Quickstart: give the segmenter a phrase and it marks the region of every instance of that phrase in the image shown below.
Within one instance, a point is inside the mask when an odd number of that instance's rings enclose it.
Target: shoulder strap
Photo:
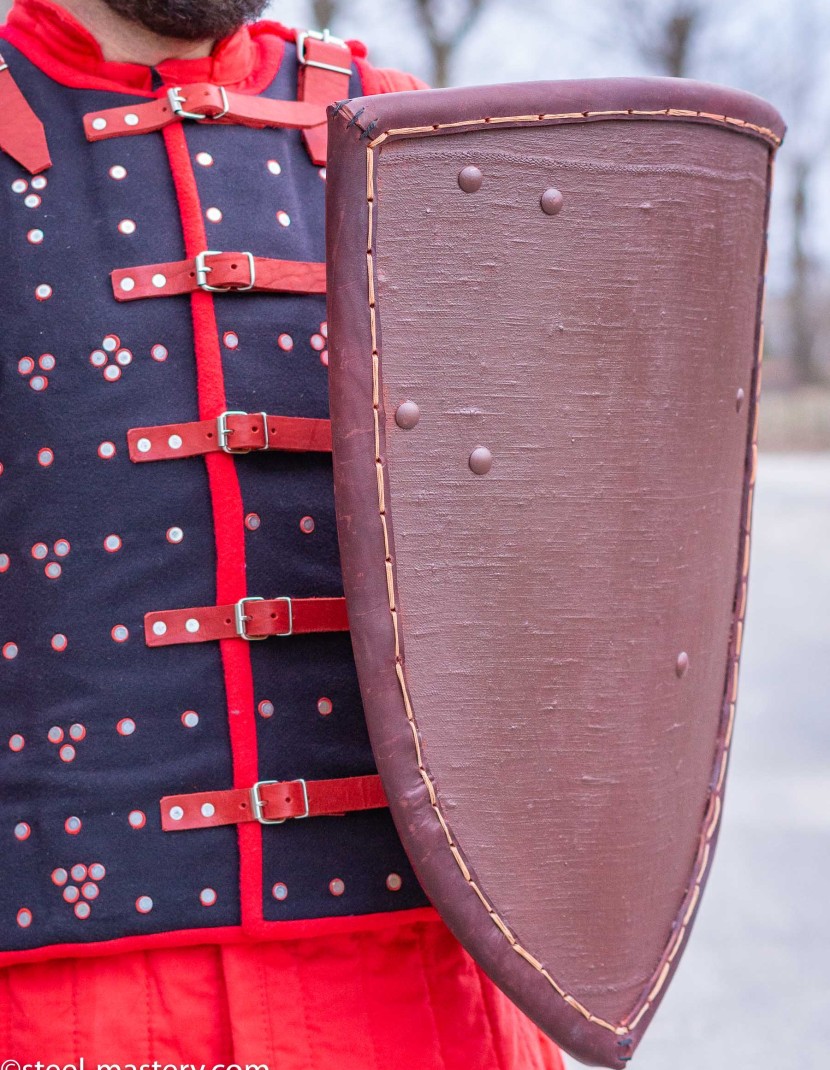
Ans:
[[[35,174],[51,166],[51,162],[44,127],[26,100],[13,78],[4,59],[0,54],[0,150],[8,154],[31,173]]]
[[[349,96],[349,82],[352,71],[352,52],[346,42],[331,35],[327,30],[322,33],[306,30],[297,32],[296,39],[299,69],[298,82],[298,100],[325,106]],[[326,164],[327,140],[327,123],[303,130],[303,135],[307,150],[315,165],[322,166]]]

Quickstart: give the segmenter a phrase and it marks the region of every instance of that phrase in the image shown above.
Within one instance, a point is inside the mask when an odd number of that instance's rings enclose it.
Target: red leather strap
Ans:
[[[127,436],[130,459],[135,462],[142,462],[198,456],[220,451],[224,448],[233,453],[256,451],[331,452],[331,425],[330,420],[232,412],[215,419],[128,429]]]
[[[367,775],[347,778],[310,781],[301,780],[260,783],[249,789],[230,789],[169,796],[161,798],[161,818],[163,831],[175,831],[249,822],[259,820],[265,823],[276,823],[292,818],[342,815],[348,812],[386,807],[388,803],[379,775]]]
[[[52,166],[43,124],[28,103],[13,78],[4,59],[0,54],[0,148],[33,175]]]
[[[326,35],[315,35],[307,31],[297,34],[299,72],[298,81],[298,100],[326,108],[334,102],[348,97],[352,62],[352,53],[344,42]],[[326,123],[319,126],[310,127],[303,130],[303,137],[310,156],[316,166],[326,165],[328,128]]]
[[[198,258],[174,262],[143,265],[113,270],[111,274],[114,296],[120,301],[193,293],[200,288],[214,287],[219,290],[309,294],[326,292],[326,263],[291,261],[260,257],[251,257],[245,252],[208,252],[204,254],[203,266],[204,274],[200,275]]]
[[[236,637],[254,640],[275,636],[337,631],[347,631],[349,627],[345,599],[341,597],[327,598],[294,598],[284,597],[265,599],[249,597],[236,604],[153,611],[145,614],[145,642],[151,647],[210,641]]]
[[[165,95],[151,101],[89,113],[84,116],[84,130],[89,141],[157,131],[172,123],[189,118],[195,121],[241,125],[261,128],[272,127],[296,129],[325,128],[327,114],[321,101],[287,101],[230,92],[221,87],[207,83],[198,83],[193,85],[171,88]]]

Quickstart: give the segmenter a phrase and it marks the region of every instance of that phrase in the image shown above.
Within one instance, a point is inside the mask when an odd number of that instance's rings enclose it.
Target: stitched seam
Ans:
[[[355,948],[360,965],[359,974],[360,987],[363,995],[361,1006],[365,1025],[370,1041],[372,1053],[372,1064],[373,1070],[383,1070],[378,1043],[377,1033],[370,1013],[368,1008],[374,1005],[375,1001],[370,999],[367,981],[367,942],[358,936],[352,935],[351,942]]]
[[[268,1035],[269,1051],[268,1057],[270,1061],[275,1062],[276,1058],[276,1047],[273,1026],[273,1022],[270,1014],[266,978],[266,970],[259,971],[259,987],[260,1007],[264,1024]]]
[[[616,118],[631,116],[642,117],[653,117],[664,116],[691,119],[701,119],[756,133],[769,140],[778,148],[782,140],[773,130],[738,118],[695,110],[664,108],[651,110],[623,109],[557,113],[541,113],[532,115],[502,116],[415,127],[392,129],[380,135],[368,144],[370,148],[375,148],[388,138],[415,135],[450,129],[461,130],[472,127],[502,124],[533,123],[557,120],[582,120],[601,117]]]
[[[425,934],[421,928],[415,935],[421,969],[422,982],[427,998],[427,1004],[433,1024],[436,1045],[441,1063],[442,1070],[455,1070],[450,1065],[447,1060],[443,1042],[441,1029],[435,1009],[424,947]]]
[[[490,1000],[493,992],[485,993],[484,983],[481,969],[474,960],[472,964],[477,980],[486,1022],[491,1041],[494,1057],[497,1064],[498,1070],[507,1070],[504,1063],[504,1053],[501,1047],[496,1044],[496,1030],[493,1024],[492,1010]],[[515,1030],[511,1036],[515,1042]]]
[[[666,109],[655,112],[604,112],[530,116],[480,120],[390,131],[370,142],[366,149],[368,226],[367,255],[368,300],[372,354],[372,396],[375,462],[379,513],[383,535],[388,602],[393,628],[396,672],[416,754],[418,770],[428,794],[430,805],[445,835],[451,853],[464,878],[514,951],[540,973],[567,1004],[591,1023],[622,1037],[632,1032],[653,1005],[664,986],[695,912],[712,855],[711,842],[717,829],[722,809],[722,795],[734,720],[737,691],[737,666],[740,655],[746,600],[746,582],[749,560],[749,519],[757,466],[757,402],[760,389],[760,365],[764,329],[759,329],[754,368],[753,408],[748,417],[749,448],[745,467],[742,513],[738,539],[742,542],[733,608],[733,623],[729,642],[726,681],[728,707],[725,732],[718,744],[714,781],[703,819],[690,889],[681,906],[681,921],[664,950],[643,1002],[635,1006],[623,1023],[615,1025],[599,1017],[563,989],[546,968],[519,941],[473,879],[440,807],[435,787],[423,760],[420,736],[404,672],[401,650],[393,564],[387,519],[385,466],[381,451],[380,408],[380,364],[374,269],[376,156],[383,141],[393,135],[410,135],[443,129],[500,122],[539,122],[559,118],[587,118],[593,115],[676,115],[702,117],[749,128],[766,135],[777,144],[782,140],[768,130],[741,121],[697,112],[679,112]],[[764,294],[767,247],[765,242],[759,293]],[[770,161],[767,189],[767,214],[773,173]]]
[[[73,961],[70,968],[70,986],[72,1010],[72,1024],[73,1058],[79,1058],[81,1054],[79,1047],[79,1027],[78,1004],[77,991],[78,987],[77,980],[77,972],[78,968],[77,963]]]
[[[308,1006],[305,988],[303,982],[303,972],[297,955],[290,955],[297,978],[297,982],[300,999],[303,1026],[306,1036],[306,1044],[304,1050],[306,1057],[308,1070],[317,1070],[318,1063],[312,1056],[312,1045],[313,1035],[310,1027],[308,1015]]]

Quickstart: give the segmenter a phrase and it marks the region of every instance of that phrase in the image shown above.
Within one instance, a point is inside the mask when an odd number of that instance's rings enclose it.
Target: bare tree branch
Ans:
[[[312,13],[315,25],[321,30],[331,27],[339,12],[340,6],[338,0],[311,0]]]
[[[452,60],[459,47],[481,16],[489,0],[462,0],[458,3],[449,5],[443,0],[412,0],[415,17],[422,28],[431,53],[433,69],[432,85],[444,86],[449,83]]]

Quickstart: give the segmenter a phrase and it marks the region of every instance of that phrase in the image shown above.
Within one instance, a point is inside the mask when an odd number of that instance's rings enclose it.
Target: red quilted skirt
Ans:
[[[439,920],[427,920],[326,936],[241,945],[183,947],[14,966],[0,970],[0,1054],[24,1062],[78,1063],[83,1055],[87,1070],[99,1063],[205,1064],[207,1070],[219,1064],[262,1064],[276,1070],[563,1070],[559,1051],[491,984]]]

